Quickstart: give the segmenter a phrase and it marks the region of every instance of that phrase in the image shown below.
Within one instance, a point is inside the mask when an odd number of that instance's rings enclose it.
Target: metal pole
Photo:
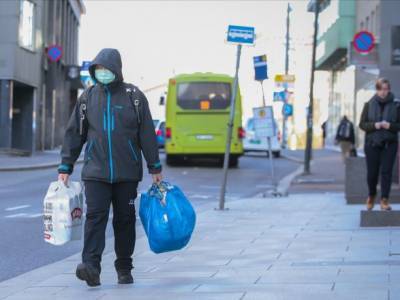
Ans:
[[[260,81],[261,86],[262,90],[263,102],[263,107],[267,106],[266,105],[265,94],[264,92],[263,81]]]
[[[271,137],[267,137],[268,149],[270,165],[271,173],[271,183],[273,187],[273,193],[275,197],[276,195],[276,187],[275,180],[274,163],[272,149]]]
[[[289,2],[287,6],[286,28],[286,35],[285,56],[285,73],[287,76],[289,69],[289,58],[290,38],[290,30],[289,32],[290,26],[290,16],[291,8]],[[286,148],[287,144],[287,128],[286,130],[287,116],[285,115],[283,116],[282,133],[282,148]],[[287,87],[285,87],[285,96],[284,103],[286,104],[288,101],[287,96],[288,94]]]
[[[313,127],[313,101],[314,95],[313,91],[314,85],[315,65],[316,55],[316,49],[318,28],[319,8],[320,4],[318,0],[315,3],[315,9],[314,13],[315,17],[314,22],[314,30],[313,39],[312,58],[311,71],[310,88],[309,95],[310,95],[308,112],[307,117],[307,127],[306,144],[305,155],[304,170],[304,174],[310,174],[310,163],[312,155],[312,149]]]
[[[227,135],[226,148],[224,157],[223,170],[223,179],[221,188],[220,193],[219,206],[219,210],[224,210],[225,202],[225,198],[227,179],[229,163],[229,159],[231,144],[235,111],[236,96],[238,88],[238,73],[240,62],[240,58],[242,45],[238,43],[237,47],[237,51],[236,66],[234,81],[231,98],[230,109],[230,115],[228,124]]]

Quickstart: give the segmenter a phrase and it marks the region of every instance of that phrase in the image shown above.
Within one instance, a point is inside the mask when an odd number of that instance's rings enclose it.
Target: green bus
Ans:
[[[229,120],[231,96],[233,78],[227,75],[210,73],[195,73],[178,75],[169,80],[166,102],[166,113],[165,148],[167,164],[172,165],[183,158],[196,157],[214,157],[219,159],[220,164],[222,164],[226,146],[227,126]],[[242,106],[239,88],[236,97],[236,102],[230,160],[230,166],[237,166],[239,157],[243,154],[243,140],[245,133],[242,127]]]

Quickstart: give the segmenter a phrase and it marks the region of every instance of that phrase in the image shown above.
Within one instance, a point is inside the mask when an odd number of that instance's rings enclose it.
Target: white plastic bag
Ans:
[[[72,240],[80,240],[82,235],[83,211],[83,193],[81,184],[78,182],[71,182],[70,180],[68,187],[61,181],[51,183],[44,199],[44,240],[49,243],[55,245],[62,245]]]

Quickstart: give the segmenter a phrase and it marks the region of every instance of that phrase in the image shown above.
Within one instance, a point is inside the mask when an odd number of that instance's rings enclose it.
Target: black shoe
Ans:
[[[117,270],[118,278],[118,283],[121,284],[132,284],[134,281],[130,270],[119,270],[118,272]]]
[[[94,267],[84,263],[82,263],[77,266],[76,272],[76,276],[81,280],[86,281],[87,285],[91,287],[99,286],[100,284],[100,272],[95,268]]]

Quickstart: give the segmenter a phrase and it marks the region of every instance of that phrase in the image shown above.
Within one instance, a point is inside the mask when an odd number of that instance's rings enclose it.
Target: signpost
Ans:
[[[257,108],[253,108],[253,112],[255,133],[258,138],[266,138],[267,140],[271,174],[271,181],[273,188],[273,196],[277,195],[275,178],[274,165],[271,140],[275,135],[276,130],[273,112],[273,106],[264,106]]]
[[[236,65],[234,81],[231,96],[230,109],[230,113],[227,131],[227,137],[225,153],[224,157],[223,170],[223,179],[220,193],[219,206],[220,211],[225,209],[225,198],[227,179],[228,172],[230,151],[231,145],[233,126],[235,112],[236,96],[238,88],[238,74],[240,63],[240,57],[241,53],[242,45],[253,45],[255,40],[255,31],[254,27],[248,27],[232,25],[229,25],[227,35],[227,42],[232,43],[237,45],[237,50]]]

